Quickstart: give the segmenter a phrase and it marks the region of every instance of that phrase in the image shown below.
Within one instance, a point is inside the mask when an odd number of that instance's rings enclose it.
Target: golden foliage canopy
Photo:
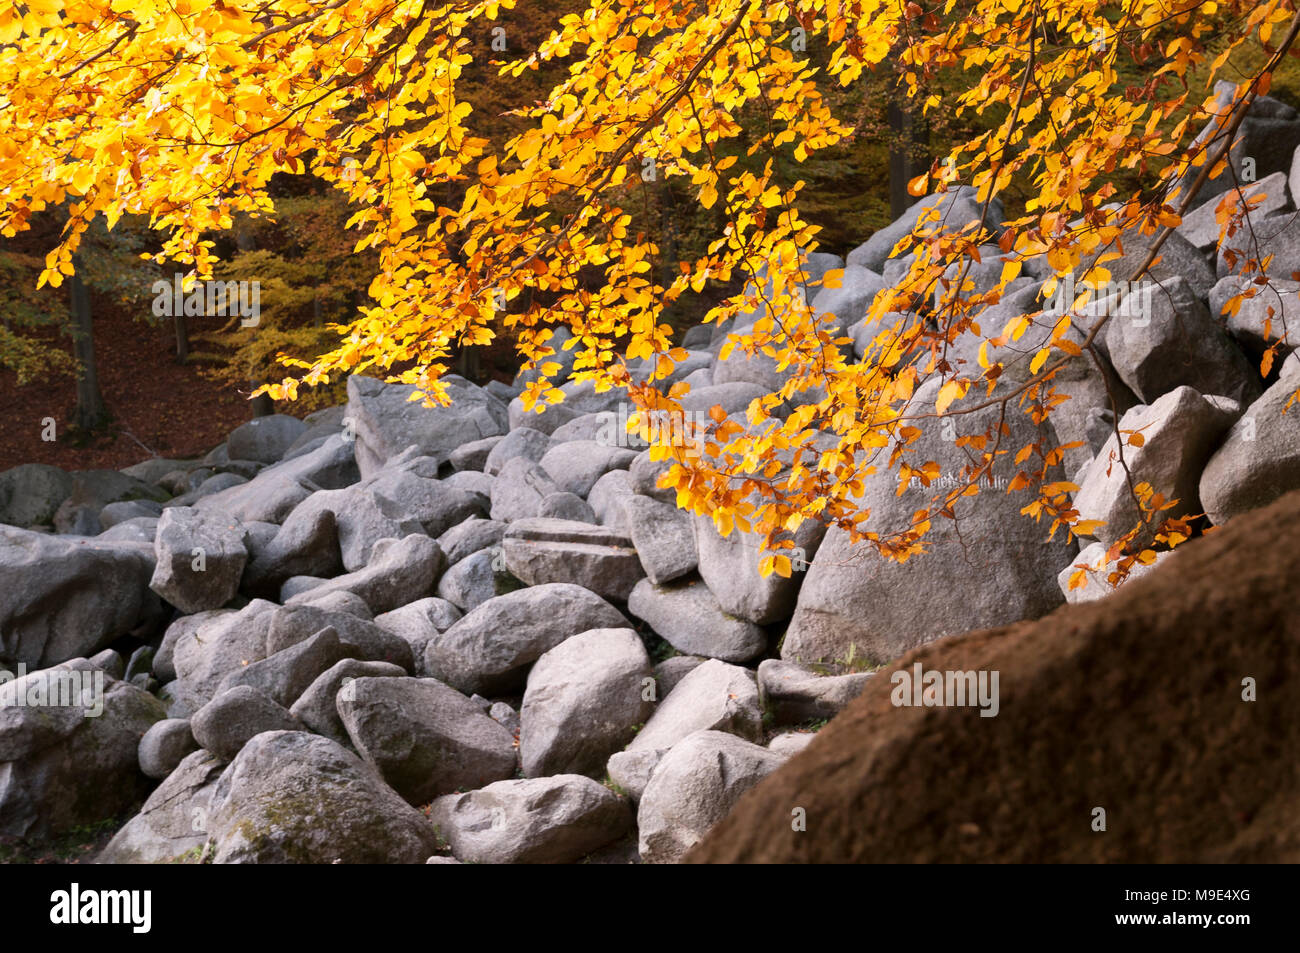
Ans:
[[[925,529],[988,483],[995,460],[1014,461],[1013,489],[1030,495],[1024,511],[1060,532],[1082,531],[1065,482],[1050,476],[1062,448],[1004,446],[1005,425],[966,442],[971,465],[900,534],[877,535],[855,502],[868,475],[891,468],[928,486],[937,468],[908,452],[924,426],[990,405],[1043,420],[1060,401],[1053,379],[1063,364],[1091,348],[1102,323],[1028,315],[996,329],[977,324],[1029,257],[1041,255],[1062,275],[1102,253],[1090,278],[1105,282],[1126,233],[1164,234],[1190,206],[1199,179],[1225,162],[1227,137],[1188,143],[1208,117],[1231,133],[1295,39],[1294,0],[962,0],[593,0],[534,51],[493,52],[490,27],[516,0],[23,0],[0,7],[0,233],[13,235],[44,209],[67,202],[71,219],[40,280],[59,285],[90,219],[142,213],[167,239],[157,259],[193,265],[193,279],[211,275],[213,236],[240,214],[272,215],[271,176],[313,174],[346,195],[359,249],[374,249],[380,265],[366,306],[340,330],[339,346],[269,389],[278,397],[367,368],[416,385],[436,401],[453,348],[485,343],[509,327],[525,359],[553,375],[552,328],[573,331],[578,379],[625,389],[638,409],[678,411],[684,385],[659,386],[681,355],[661,318],[665,308],[713,283],[746,278],[746,287],[702,316],[710,324],[758,309],[759,320],[728,339],[723,353],[766,354],[788,375],[780,389],[753,401],[743,419],[714,419],[702,456],[662,442],[652,453],[678,461],[668,477],[681,505],[711,514],[721,530],[750,529],[771,536],[808,518],[833,522],[901,560],[922,549]],[[772,155],[788,147],[799,161],[853,133],[828,107],[825,90],[889,67],[924,109],[985,116],[984,127],[934,167],[929,183],[973,185],[985,215],[958,228],[923,221],[909,273],[874,301],[879,332],[860,361],[805,299],[802,263],[818,236],[797,210],[801,183],[777,181]],[[725,224],[705,253],[664,272],[657,244],[632,230],[627,203],[647,166],[690,183],[703,207],[720,207]],[[506,97],[511,79],[551,61],[568,65],[546,100],[519,106],[527,127],[498,150],[476,131],[456,82],[475,59],[495,60]],[[1204,91],[1245,45],[1264,57],[1225,109]],[[975,294],[967,273],[995,243],[1006,258],[998,288]],[[986,338],[977,374],[945,360],[949,343],[972,328]],[[1015,180],[1031,197],[1010,221],[991,221],[989,200]],[[1116,194],[1116,171],[1135,170],[1185,186]],[[544,373],[522,396],[529,408],[559,401],[562,393]],[[1028,382],[1003,384],[1001,353],[1031,361]],[[963,78],[957,95],[931,92],[943,70]],[[921,408],[912,397],[930,379],[941,380],[934,403]],[[646,358],[654,369],[647,383],[633,381],[626,364]],[[1139,64],[1149,81],[1136,88],[1121,75],[1121,64]],[[761,116],[763,134],[741,140],[741,116]],[[801,51],[819,44],[830,53],[820,69]],[[788,572],[788,559],[774,551],[765,569]],[[1158,238],[1146,263],[1123,278],[1137,278],[1159,256]]]

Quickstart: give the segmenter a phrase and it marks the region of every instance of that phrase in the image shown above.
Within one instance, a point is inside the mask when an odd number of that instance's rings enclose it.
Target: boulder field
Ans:
[[[925,556],[888,564],[811,519],[793,534],[800,558],[790,576],[760,576],[758,540],[678,509],[647,449],[624,431],[626,395],[572,379],[574,351],[559,350],[561,404],[529,413],[519,396],[533,372],[482,386],[450,376],[451,407],[423,407],[408,386],[353,376],[346,403],[305,417],[269,416],[247,422],[200,460],[148,459],[122,471],[68,472],[35,462],[0,473],[0,841],[33,842],[111,819],[118,826],[102,862],[675,862],[681,860],[1127,860],[1296,858],[1296,626],[1287,606],[1299,548],[1300,416],[1288,403],[1300,386],[1300,357],[1273,295],[1228,302],[1251,287],[1232,274],[1213,219],[1218,189],[1170,237],[1137,309],[1122,306],[1099,337],[1099,358],[1068,361],[1053,383],[1068,400],[1041,423],[1010,414],[1007,441],[1066,447],[1054,478],[1071,482],[1082,519],[1107,521],[1081,547],[1020,513],[1024,498],[994,490],[962,501],[961,521],[936,520]],[[871,347],[870,301],[908,265],[893,246],[934,205],[956,227],[982,214],[970,188],[930,195],[846,257],[808,255],[809,302],[835,318],[858,357]],[[689,330],[674,377],[690,384],[686,412],[739,414],[791,373],[764,356],[722,351],[757,315]],[[1095,571],[1081,589],[1069,581],[1137,520],[1116,430],[1143,433],[1122,449],[1128,472],[1214,532],[1159,557],[1117,588]],[[1274,275],[1300,273],[1298,133],[1244,188]],[[915,661],[934,668],[1000,673],[996,710],[896,706],[892,675]],[[936,491],[882,474],[864,479],[861,501],[883,531],[902,528]],[[945,418],[952,428],[927,428],[916,450],[949,480],[969,459],[959,440],[997,423],[993,409]],[[982,320],[987,334],[1045,305],[1051,269],[1033,259]],[[1026,380],[1037,330],[1015,347],[988,348],[1007,382]],[[1245,136],[1300,118],[1265,96]],[[951,344],[949,366],[970,375],[982,339],[972,331]],[[971,278],[981,291],[996,284],[1002,253],[993,246]],[[1131,234],[1111,273],[1145,259],[1150,238]],[[933,408],[938,379],[913,396]]]

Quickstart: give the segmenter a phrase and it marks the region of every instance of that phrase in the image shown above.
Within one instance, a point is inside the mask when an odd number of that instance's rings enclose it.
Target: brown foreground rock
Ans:
[[[1299,491],[1173,553],[1158,569],[1096,602],[1067,606],[1036,622],[955,636],[917,649],[870,680],[863,693],[800,753],[751,791],[686,859],[695,862],[1297,862],[1300,854],[1300,502]],[[981,718],[977,708],[894,707],[890,675],[920,661],[926,670],[998,670],[1001,709],[996,717]],[[1243,679],[1255,679],[1257,701],[1243,701]],[[806,831],[792,830],[796,807],[806,811]],[[1093,831],[1096,807],[1105,809],[1106,831]]]

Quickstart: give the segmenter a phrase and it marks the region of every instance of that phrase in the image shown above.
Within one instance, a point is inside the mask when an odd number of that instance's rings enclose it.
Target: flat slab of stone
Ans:
[[[568,520],[536,517],[511,522],[501,542],[506,568],[515,576],[530,586],[548,583],[570,583],[582,586],[608,599],[625,602],[645,571],[630,537],[609,527]]]

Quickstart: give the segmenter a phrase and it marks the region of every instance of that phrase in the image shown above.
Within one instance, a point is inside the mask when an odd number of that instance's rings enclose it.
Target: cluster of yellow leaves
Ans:
[[[523,358],[543,373],[521,396],[528,410],[559,402],[554,328],[571,330],[577,379],[623,389],[639,410],[678,413],[685,386],[659,387],[678,359],[662,311],[710,283],[745,278],[745,289],[702,315],[709,324],[757,314],[721,351],[771,360],[786,379],[737,418],[714,414],[700,456],[663,441],[653,447],[681,506],[711,515],[721,532],[757,531],[770,549],[763,571],[789,574],[789,533],[808,518],[836,524],[900,561],[922,551],[926,532],[989,482],[998,459],[1015,459],[1011,489],[1034,492],[1025,513],[1085,535],[1058,472],[1063,447],[1002,447],[1005,425],[962,439],[971,459],[960,483],[917,512],[906,532],[873,534],[858,503],[866,479],[886,468],[929,486],[939,468],[911,451],[923,428],[991,404],[1043,421],[1065,399],[1052,384],[1061,367],[1090,348],[1103,320],[1081,324],[1075,315],[1018,315],[999,329],[978,322],[1035,255],[1061,275],[1091,263],[1090,281],[1106,281],[1125,234],[1172,228],[1189,196],[1116,196],[1107,177],[1117,169],[1162,168],[1169,181],[1190,181],[1209,160],[1208,147],[1187,147],[1187,131],[1212,113],[1226,125],[1267,83],[1267,71],[1245,83],[1232,107],[1190,106],[1183,77],[1206,63],[1205,37],[1259,42],[1280,56],[1294,39],[1291,0],[1131,0],[953,0],[928,5],[881,0],[594,0],[530,54],[493,54],[482,38],[508,0],[26,0],[0,9],[0,234],[13,235],[49,206],[68,201],[73,215],[40,280],[60,284],[90,218],[143,214],[167,237],[159,259],[189,263],[200,278],[212,272],[212,234],[229,228],[235,214],[272,215],[271,176],[313,174],[342,191],[357,210],[348,224],[381,261],[367,304],[341,332],[339,346],[268,390],[275,396],[372,368],[445,400],[439,380],[453,347],[488,343],[502,326],[514,330]],[[808,307],[803,261],[818,239],[796,207],[802,183],[779,180],[775,153],[789,144],[797,161],[852,134],[822,96],[829,84],[848,84],[888,61],[927,109],[1003,117],[953,151],[931,179],[973,185],[986,215],[956,228],[931,213],[897,249],[913,253],[908,273],[876,298],[869,315],[879,332],[858,361],[832,318]],[[631,229],[626,204],[645,168],[691,183],[702,206],[719,209],[725,225],[705,253],[664,279],[659,247]],[[457,98],[457,79],[474,58],[499,57],[502,84],[545,61],[568,59],[569,71],[545,101],[518,109],[532,124],[497,153],[471,130],[469,105]],[[1023,217],[993,222],[988,201],[1015,180],[1033,190]],[[986,336],[976,369],[949,362],[950,345],[968,330]],[[935,71],[957,69],[970,81],[955,98],[925,95]],[[994,253],[1004,263],[997,287],[977,294],[970,269]],[[1116,69],[1120,55],[1151,64],[1147,88],[1126,89]],[[795,35],[831,50],[825,71],[813,66]],[[941,380],[933,406],[917,407],[914,394],[933,378]],[[1010,361],[1028,361],[1028,381],[1000,383]],[[742,139],[742,114],[763,117],[764,135]],[[645,360],[652,372],[638,384],[626,365]]]
[[[1068,588],[1072,591],[1085,587],[1090,575],[1103,575],[1111,589],[1120,586],[1137,567],[1150,565],[1156,561],[1161,550],[1168,551],[1187,541],[1193,534],[1193,517],[1165,519],[1158,523],[1161,514],[1176,506],[1179,500],[1167,500],[1148,483],[1141,482],[1134,489],[1141,516],[1141,523],[1110,545],[1102,556],[1092,564],[1083,562],[1075,564],[1068,581]]]

